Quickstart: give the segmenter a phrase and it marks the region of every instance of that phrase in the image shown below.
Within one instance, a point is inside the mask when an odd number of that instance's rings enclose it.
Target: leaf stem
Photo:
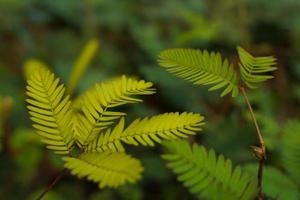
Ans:
[[[66,171],[66,169],[63,169],[56,177],[48,187],[38,196],[36,200],[40,200],[45,196],[47,192],[49,192],[62,177],[65,173]]]
[[[263,173],[264,165],[266,158],[266,149],[264,141],[259,127],[254,112],[250,103],[246,92],[244,87],[240,87],[240,90],[248,107],[250,113],[255,126],[257,135],[259,142],[259,147],[255,146],[251,146],[256,156],[259,160],[259,166],[257,176],[258,186],[257,184],[258,190],[257,200],[263,200],[262,185]]]

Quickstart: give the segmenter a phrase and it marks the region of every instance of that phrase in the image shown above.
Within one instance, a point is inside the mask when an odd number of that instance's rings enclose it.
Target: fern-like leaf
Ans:
[[[237,82],[238,80],[237,75],[233,68],[233,65],[229,63],[226,59],[223,62],[221,56],[219,53],[203,51],[199,50],[191,49],[170,49],[161,52],[158,59],[159,64],[178,77],[200,85],[214,85],[208,90],[210,91],[225,88],[221,95],[224,96],[231,92],[233,96],[237,96],[239,92]]]
[[[274,77],[270,75],[266,75],[264,74],[275,70],[276,70],[276,67],[274,67],[276,59],[275,58],[271,56],[265,57],[255,57],[248,53],[247,51],[240,47],[236,47],[239,55],[240,61],[239,65],[240,69],[241,77],[244,83],[250,88],[256,88],[258,84],[268,79],[270,79]]]
[[[109,129],[108,129],[104,132],[99,134],[96,139],[91,142],[86,146],[85,151],[88,152],[101,152],[105,151],[120,152],[124,152],[125,150],[122,143],[121,142],[122,134],[124,130],[124,118],[121,118],[120,122],[115,126],[113,130]]]
[[[70,128],[71,126],[71,117],[69,96],[64,97],[65,89],[63,85],[59,85],[59,79],[55,78],[54,74],[48,70],[42,69],[38,69],[31,77],[27,82],[27,91],[26,93],[29,98],[26,100],[30,105],[26,106],[29,110],[30,118],[34,122],[33,126],[37,131],[38,134],[42,137],[42,141],[48,146],[46,147],[53,150],[59,154],[68,154],[72,145],[74,140],[73,135]]]
[[[96,153],[85,153],[81,154],[78,158],[68,157],[64,157],[63,159],[65,162],[65,167],[70,170],[73,175],[77,175],[79,178],[85,177],[89,180],[98,183],[100,188],[106,187],[112,187],[114,188],[124,184],[127,182],[133,183],[140,179],[143,168],[139,161],[124,153],[117,152],[113,153],[106,151],[108,152]]]
[[[108,149],[114,151],[124,151],[121,141],[122,142],[133,145],[154,146],[155,142],[159,143],[163,140],[175,140],[181,138],[185,138],[190,135],[194,135],[198,131],[203,130],[199,127],[205,124],[203,121],[204,117],[198,114],[190,113],[166,113],[160,115],[154,116],[150,118],[137,119],[134,121],[124,130],[124,119],[121,119],[117,126],[112,131],[108,130],[104,133],[100,134],[97,139],[92,142],[88,145],[87,151],[104,151]]]
[[[130,103],[135,103],[142,102],[142,100],[135,97],[135,95],[146,95],[153,94],[154,90],[151,82],[140,81],[129,78],[122,76],[122,77],[111,81],[100,84],[96,84],[94,88],[86,93],[82,98],[81,103],[81,108],[83,115],[78,116],[80,121],[79,128],[80,136],[78,139],[81,144],[86,145],[90,142],[97,137],[101,130],[105,129],[114,122],[113,120],[117,119],[126,114],[125,113],[119,112],[109,111],[109,109],[118,106]]]
[[[252,200],[256,193],[256,181],[251,179],[245,174],[241,172],[241,168],[239,166],[232,170],[232,163],[228,158],[226,161],[222,154],[218,158],[213,150],[208,151],[202,146],[194,145],[191,148],[187,141],[173,141],[165,144],[168,150],[167,154],[162,155],[162,158],[167,161],[167,166],[173,170],[178,176],[178,180],[182,182],[193,194],[212,200],[242,200]]]
[[[300,133],[300,121],[296,120],[290,120],[285,126],[283,130],[283,136],[281,148],[281,158],[283,165],[288,172],[295,181],[300,185]]]

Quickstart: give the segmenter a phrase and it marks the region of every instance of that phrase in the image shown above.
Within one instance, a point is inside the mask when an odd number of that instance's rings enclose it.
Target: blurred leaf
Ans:
[[[190,28],[189,30],[182,33],[178,36],[176,40],[179,45],[189,44],[193,42],[209,42],[217,38],[219,34],[219,28],[213,21],[209,21],[203,17],[203,16],[198,13],[193,13],[189,11],[184,11],[186,12],[182,12],[183,19],[189,24]]]
[[[29,182],[32,177],[36,172],[38,168],[38,165],[42,157],[43,153],[43,149],[44,149],[40,143],[39,138],[34,132],[33,130],[24,128],[18,128],[14,133],[12,136],[11,141],[11,147],[15,153],[14,163],[15,162],[16,163],[18,170],[16,173],[19,181],[24,184],[27,182]]]
[[[294,180],[300,185],[300,132],[300,121],[298,120],[289,120],[283,128],[280,149],[281,149],[281,161],[283,165],[283,166]]]
[[[279,170],[274,167],[270,166],[265,166],[263,174],[263,192],[268,196],[278,200],[297,200],[300,198],[300,194],[299,190],[293,181],[286,175]],[[244,169],[254,176],[256,176],[258,165],[256,164],[245,164]]]
[[[70,75],[69,80],[67,87],[69,93],[72,94],[77,85],[80,80],[81,76],[82,77],[89,66],[97,51],[99,47],[99,43],[98,40],[94,39],[89,40],[87,43],[84,47],[81,53],[77,59],[73,67],[72,71]]]
[[[50,69],[46,64],[41,61],[37,59],[28,59],[24,64],[24,73],[26,80],[30,79],[30,78],[34,73],[36,71],[39,69],[43,69],[47,70],[47,69],[49,70]]]

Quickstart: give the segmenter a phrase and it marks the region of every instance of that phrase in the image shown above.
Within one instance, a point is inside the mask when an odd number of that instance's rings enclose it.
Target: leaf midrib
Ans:
[[[55,110],[54,105],[53,107],[53,102],[52,102],[46,86],[44,82],[42,81],[41,81],[44,91],[47,97],[48,98],[46,98],[50,106],[50,110],[53,114],[54,120],[55,118],[55,122],[58,126],[57,127],[58,131],[59,129],[60,135],[67,148],[70,154],[70,149],[67,142],[66,143],[65,138],[63,134],[63,128],[61,126],[57,117],[57,115],[54,110]],[[55,91],[54,89],[53,93]],[[57,87],[56,88],[57,90]]]
[[[181,66],[185,68],[189,68],[187,67],[190,66],[197,69],[205,71],[203,72],[205,73],[216,76],[216,77],[220,78],[224,81],[226,81],[226,82],[235,86],[237,85],[233,82],[233,80],[232,79],[228,79],[228,76],[224,75],[226,74],[221,73],[217,74],[213,73],[213,71],[206,70],[210,68],[206,67],[204,67],[199,64],[198,66],[198,64],[194,64],[190,65],[190,63],[184,63],[175,59],[167,58],[170,60],[174,63],[179,66]],[[223,68],[223,65],[222,66]]]

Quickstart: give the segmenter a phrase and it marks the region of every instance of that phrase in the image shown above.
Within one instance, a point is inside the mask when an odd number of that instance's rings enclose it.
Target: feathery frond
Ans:
[[[135,96],[140,95],[147,95],[155,93],[151,82],[139,81],[132,78],[123,77],[110,81],[97,84],[83,95],[78,98],[76,105],[72,104],[68,96],[65,95],[65,88],[63,84],[59,84],[60,80],[52,73],[49,70],[42,67],[37,67],[36,72],[30,72],[31,76],[27,82],[28,108],[31,120],[34,122],[33,126],[37,131],[48,148],[59,154],[67,154],[63,159],[65,162],[65,167],[70,170],[72,174],[80,177],[84,177],[98,183],[100,188],[106,187],[117,187],[127,182],[133,183],[140,179],[143,168],[139,161],[124,153],[123,143],[135,145],[153,146],[155,141],[159,143],[164,139],[169,140],[187,137],[189,135],[194,135],[196,131],[201,131],[200,126],[204,124],[204,117],[198,114],[190,113],[167,113],[149,118],[137,119],[125,128],[125,121],[123,117],[125,113],[113,111],[111,109],[125,104],[142,102],[143,101]],[[81,151],[77,157],[71,157],[74,155],[73,146],[75,141]],[[112,128],[111,128],[115,121],[120,118],[119,122]]]
[[[100,153],[85,153],[81,154],[78,158],[68,157],[64,157],[63,159],[65,162],[65,167],[70,170],[73,175],[77,175],[79,178],[85,177],[89,180],[98,183],[100,188],[106,187],[106,186],[115,188],[128,182],[133,183],[140,179],[143,168],[140,162],[136,159],[124,153],[117,152],[113,153],[107,151]]]
[[[81,135],[78,139],[83,145],[87,144],[97,137],[99,133],[113,123],[114,120],[119,118],[125,115],[125,113],[112,111],[108,109],[118,106],[130,103],[135,103],[142,102],[142,100],[135,97],[137,95],[146,95],[153,94],[154,90],[151,82],[140,81],[129,78],[123,76],[117,79],[96,85],[93,89],[89,91],[82,97],[81,104],[82,115],[79,115],[79,127]]]
[[[124,151],[121,141],[122,142],[133,145],[154,146],[155,142],[159,143],[163,140],[175,140],[181,138],[185,138],[196,133],[196,131],[201,131],[200,126],[204,125],[203,121],[204,117],[199,114],[189,113],[167,113],[151,117],[152,118],[145,118],[141,119],[139,118],[134,121],[124,130],[124,119],[122,118],[116,127],[112,131],[108,130],[104,133],[100,134],[97,139],[92,142],[88,145],[87,151],[104,151],[108,149],[115,151]]]
[[[294,180],[299,184],[300,184],[300,136],[300,121],[296,120],[290,120],[285,126],[283,130],[283,133],[282,144],[280,148],[281,150],[281,159],[284,167]]]
[[[125,150],[121,142],[122,135],[124,130],[124,118],[121,118],[121,119],[117,125],[115,126],[113,130],[109,129],[108,129],[104,132],[99,134],[96,139],[95,139],[86,146],[85,151],[88,152],[101,152],[105,151],[120,152],[124,152]]]
[[[241,77],[244,83],[250,88],[256,88],[258,84],[268,79],[270,79],[274,77],[270,75],[266,75],[266,73],[276,70],[276,67],[273,66],[276,64],[276,60],[273,56],[263,57],[255,57],[248,53],[247,51],[240,47],[237,47],[238,55],[239,53],[240,62],[239,64]]]
[[[214,85],[208,90],[210,91],[225,88],[221,95],[224,96],[231,92],[233,96],[237,96],[239,91],[237,82],[238,82],[237,75],[233,68],[233,65],[229,63],[226,59],[223,61],[219,53],[198,50],[192,49],[167,49],[169,50],[162,51],[159,56],[159,64],[178,77],[200,85]]]
[[[47,70],[40,68],[35,72],[27,82],[27,91],[26,93],[29,98],[26,100],[30,105],[26,106],[29,110],[30,118],[34,122],[33,126],[37,131],[38,134],[42,137],[42,141],[48,146],[46,147],[53,150],[59,154],[66,154],[70,153],[70,149],[74,141],[73,134],[70,129],[71,125],[71,117],[69,96],[64,97],[65,95],[65,89],[63,85],[59,85],[59,79],[55,78],[54,74]]]
[[[75,111],[72,103],[71,108],[72,115],[71,124],[71,129],[74,135],[74,140],[76,141],[74,141],[77,145],[79,148],[83,148],[81,140],[82,136],[81,129],[82,123],[81,125],[80,117],[82,117],[82,114],[80,113],[76,110]]]
[[[232,163],[229,159],[225,159],[223,155],[217,157],[214,151],[212,150],[207,151],[203,146],[193,145],[191,148],[187,141],[172,141],[165,144],[169,152],[161,156],[162,158],[167,161],[167,166],[173,170],[178,176],[178,180],[182,182],[193,194],[212,200],[231,200],[235,199],[244,200],[252,200],[256,193],[256,180],[251,180],[249,176],[241,172],[241,168],[239,167],[232,169]]]

